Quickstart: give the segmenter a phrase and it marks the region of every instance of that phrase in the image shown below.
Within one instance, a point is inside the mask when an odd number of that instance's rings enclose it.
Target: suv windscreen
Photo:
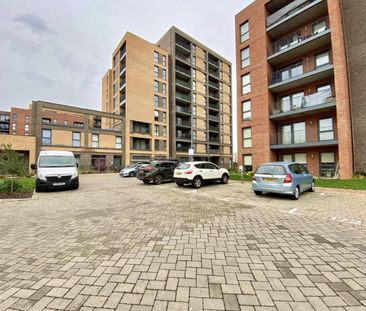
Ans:
[[[280,165],[263,165],[257,168],[256,174],[273,175],[285,175],[286,173],[286,171],[284,167]]]

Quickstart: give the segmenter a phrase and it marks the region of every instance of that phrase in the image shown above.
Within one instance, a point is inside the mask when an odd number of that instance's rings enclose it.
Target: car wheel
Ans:
[[[135,172],[130,172],[129,175],[129,177],[135,177],[136,176]]]
[[[315,188],[315,184],[314,179],[311,184],[311,189],[310,187],[309,192],[314,192]]]
[[[257,196],[262,195],[263,192],[261,191],[254,190],[254,192]]]
[[[163,179],[162,175],[158,174],[154,179],[154,183],[157,185],[158,185],[162,184],[163,180]]]
[[[182,187],[185,185],[182,183],[176,183],[177,186]]]
[[[192,184],[194,188],[200,188],[202,185],[202,178],[198,176],[196,176],[193,180]]]
[[[223,184],[227,184],[229,179],[229,176],[227,174],[223,174],[222,178],[221,179],[221,183]]]
[[[43,189],[40,187],[38,186],[37,185],[35,190],[37,193],[42,192]]]
[[[149,184],[149,181],[147,180],[143,180],[144,185],[145,184]]]
[[[297,186],[294,191],[294,193],[292,197],[294,200],[298,200],[300,196],[300,191],[299,186]]]

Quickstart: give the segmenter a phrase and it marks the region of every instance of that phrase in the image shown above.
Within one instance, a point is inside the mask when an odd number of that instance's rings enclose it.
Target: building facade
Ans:
[[[169,52],[170,84],[170,140],[169,147],[171,156],[185,162],[189,159],[188,151],[193,146],[195,160],[209,160],[223,166],[231,166],[232,162],[231,77],[231,63],[204,45],[175,27],[171,27],[156,44]]]
[[[125,129],[125,134],[123,138],[124,166],[144,160],[149,160],[153,158],[167,158],[169,154],[168,148],[169,134],[169,86],[168,53],[161,48],[131,33],[127,32],[115,49],[112,55],[112,69],[107,71],[102,80],[102,110],[125,117],[122,125]]]
[[[354,171],[353,158],[352,122],[350,97],[341,0],[257,0],[235,16],[236,39],[237,83],[238,161],[247,170],[253,170],[261,163],[269,161],[295,161],[305,164],[313,174],[319,176],[348,178],[352,177]]]

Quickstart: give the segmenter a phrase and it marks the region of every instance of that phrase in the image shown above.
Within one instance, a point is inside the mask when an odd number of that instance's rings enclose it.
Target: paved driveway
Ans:
[[[231,183],[227,185],[214,185],[195,190],[191,188],[178,188],[173,184],[145,185],[134,179],[122,179],[115,175],[87,175],[81,177],[81,188],[77,191],[54,192],[37,194],[31,201],[0,202],[0,310],[195,310],[366,310],[366,228],[361,226],[366,214],[366,197],[364,193],[320,191],[303,195],[298,202],[277,196],[255,197],[250,190],[249,184]]]

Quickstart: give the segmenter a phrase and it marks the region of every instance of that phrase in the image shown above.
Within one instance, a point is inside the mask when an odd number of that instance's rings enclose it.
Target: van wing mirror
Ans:
[[[35,164],[31,164],[31,168],[32,170],[36,170],[37,169],[37,165]]]
[[[76,163],[76,167],[79,168],[79,163]]]

